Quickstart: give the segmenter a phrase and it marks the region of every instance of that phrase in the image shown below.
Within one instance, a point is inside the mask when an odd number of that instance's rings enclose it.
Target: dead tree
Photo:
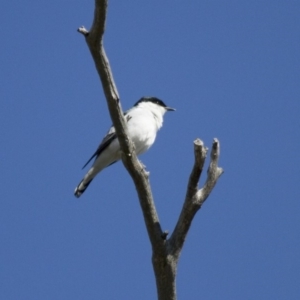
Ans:
[[[139,160],[136,155],[133,144],[128,136],[118,93],[104,48],[103,41],[108,0],[95,0],[95,7],[93,24],[89,31],[83,27],[79,27],[78,31],[83,34],[91,53],[102,84],[110,115],[117,134],[122,152],[122,160],[135,185],[142,210],[148,234],[152,247],[152,260],[156,281],[158,297],[159,300],[176,300],[176,276],[178,260],[187,234],[195,215],[209,195],[223,172],[222,168],[218,167],[218,160],[220,152],[220,145],[217,139],[213,140],[207,177],[206,181],[203,187],[199,189],[198,184],[203,168],[208,150],[200,139],[194,140],[194,150],[195,162],[188,183],[186,195],[181,212],[174,230],[169,239],[168,232],[162,230],[160,224],[153,198],[148,178],[148,174]]]

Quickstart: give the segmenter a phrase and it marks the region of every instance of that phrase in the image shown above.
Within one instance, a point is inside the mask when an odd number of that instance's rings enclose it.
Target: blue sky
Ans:
[[[112,1],[109,5],[105,45],[124,109],[128,109],[142,96],[157,96],[176,109],[176,113],[169,113],[153,147],[141,159],[151,173],[150,179],[162,228],[172,232],[182,206],[188,178],[193,162],[193,140],[199,136],[209,148],[214,137],[221,141],[220,165],[226,170],[211,195],[194,220],[182,253],[178,269],[177,287],[179,299],[299,299],[300,245],[299,221],[300,209],[299,197],[300,63],[300,1],[294,1],[174,1],[139,1]],[[136,193],[132,182],[121,163],[113,165],[98,176],[79,200],[73,196],[73,190],[86,171],[80,169],[94,151],[111,124],[101,86],[84,39],[76,30],[80,25],[91,26],[94,1],[34,1],[5,1],[0,12],[2,22],[1,71],[0,149],[2,198],[0,213],[1,230],[0,265],[0,299],[73,299],[156,299],[156,291],[151,262],[151,251]]]

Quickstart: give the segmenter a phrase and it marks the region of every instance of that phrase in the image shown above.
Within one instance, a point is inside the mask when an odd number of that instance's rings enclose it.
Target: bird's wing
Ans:
[[[84,169],[90,161],[95,157],[98,157],[104,149],[108,147],[115,138],[117,137],[115,132],[115,128],[112,126],[106,135],[103,139],[99,146],[95,152],[91,157],[86,163],[83,167]]]
[[[106,135],[103,139],[99,146],[95,152],[91,157],[86,163],[83,167],[82,169],[85,168],[94,157],[98,157],[104,149],[105,149],[110,145],[113,140],[117,138],[114,126],[112,126],[109,130]],[[127,112],[124,112],[125,121],[128,122],[131,118],[131,116],[127,113],[130,111],[125,111]]]

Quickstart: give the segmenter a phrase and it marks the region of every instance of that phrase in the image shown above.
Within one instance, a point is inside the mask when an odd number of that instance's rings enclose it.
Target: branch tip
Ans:
[[[203,141],[198,138],[194,141],[194,151],[195,161],[196,165],[200,168],[202,168],[208,151],[208,148],[204,146],[204,145]]]
[[[211,159],[214,160],[218,160],[218,158],[220,154],[220,144],[218,140],[219,139],[214,138],[213,141],[211,153]]]
[[[77,31],[82,34],[86,37],[88,36],[89,32],[84,26],[82,26],[78,28]]]
[[[203,141],[198,138],[195,140],[194,141],[194,145],[197,146],[203,146],[204,145]]]
[[[219,139],[215,138],[213,140],[213,148],[214,150],[218,148],[219,148],[220,145],[218,140]]]

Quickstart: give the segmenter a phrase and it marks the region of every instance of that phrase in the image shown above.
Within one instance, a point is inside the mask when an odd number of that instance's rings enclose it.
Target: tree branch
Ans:
[[[95,5],[94,20],[90,31],[86,30],[83,26],[77,30],[84,35],[94,61],[98,73],[100,77],[104,93],[106,98],[109,111],[120,145],[121,149],[123,153],[122,160],[133,180],[138,194],[144,217],[149,237],[153,248],[163,244],[161,237],[163,233],[160,226],[158,216],[155,207],[148,179],[148,175],[139,161],[136,155],[133,144],[128,136],[127,128],[123,116],[123,112],[120,104],[118,92],[116,87],[108,60],[103,45],[103,36],[105,28],[105,24],[107,7],[107,0],[95,0]]]
[[[186,197],[179,218],[172,235],[169,240],[170,253],[177,259],[179,258],[184,242],[193,219],[195,215],[209,195],[216,183],[218,179],[223,173],[223,169],[218,167],[217,165],[220,152],[220,148],[218,140],[214,139],[211,152],[211,159],[208,171],[208,176],[203,188],[199,190],[198,185],[208,150],[200,139],[196,139],[194,142],[194,152],[195,160],[188,184]]]
[[[176,300],[176,276],[178,259],[190,226],[195,215],[209,195],[223,171],[218,165],[218,160],[220,152],[220,146],[218,140],[214,138],[207,178],[207,179],[202,189],[198,190],[198,183],[202,172],[208,149],[204,147],[203,142],[198,139],[194,141],[194,148],[195,162],[189,179],[186,196],[183,207],[173,233],[169,241],[167,238],[168,232],[162,232],[154,202],[148,178],[148,174],[138,159],[135,152],[133,143],[128,136],[127,128],[124,119],[118,93],[104,48],[103,41],[108,0],[95,0],[95,10],[93,23],[90,32],[82,26],[77,31],[84,35],[89,48],[102,84],[103,89],[112,121],[115,128],[122,152],[122,160],[126,168],[133,180],[137,191],[153,252],[152,259],[156,280],[158,296],[158,300]]]
[[[222,168],[218,167],[218,161],[220,153],[220,145],[218,139],[214,138],[211,152],[210,163],[208,170],[207,179],[204,185],[204,187],[197,192],[196,203],[201,207],[204,202],[207,198],[211,192],[220,176],[222,175],[224,171]]]
[[[194,154],[195,160],[193,168],[189,179],[186,197],[186,201],[189,201],[198,189],[198,183],[200,179],[202,172],[208,149],[208,148],[204,147],[203,143],[200,139],[196,139],[194,142]]]

